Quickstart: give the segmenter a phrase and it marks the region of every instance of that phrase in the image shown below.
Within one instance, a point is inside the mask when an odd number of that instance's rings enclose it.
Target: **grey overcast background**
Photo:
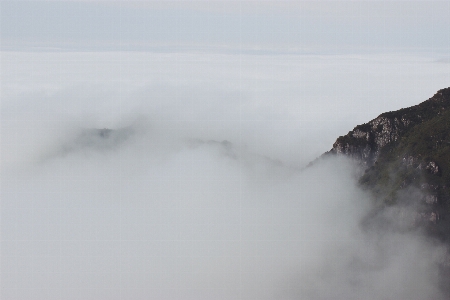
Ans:
[[[431,244],[422,234],[363,230],[358,224],[370,208],[370,197],[356,187],[354,165],[344,160],[328,160],[302,171],[305,165],[330,148],[337,137],[384,112],[418,104],[450,84],[450,2],[446,1],[276,1],[185,1],[171,2],[141,1],[0,1],[1,95],[1,232],[0,299],[209,299],[443,299],[436,267],[444,251],[441,245]]]

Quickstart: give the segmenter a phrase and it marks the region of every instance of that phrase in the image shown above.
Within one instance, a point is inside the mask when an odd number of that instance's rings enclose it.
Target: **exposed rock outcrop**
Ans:
[[[340,155],[352,158],[362,170],[359,180],[361,187],[373,194],[374,208],[362,220],[361,224],[366,230],[377,229],[400,232],[419,230],[428,233],[430,244],[438,240],[448,247],[444,260],[438,264],[442,279],[440,285],[450,294],[450,188],[450,87],[438,91],[434,96],[418,105],[392,112],[384,113],[367,123],[357,126],[347,134],[338,138],[330,150],[321,156]]]
[[[367,123],[356,127],[346,135],[338,138],[329,152],[336,154],[343,154],[360,161],[362,165],[368,167],[373,166],[378,159],[381,150],[385,147],[397,141],[410,129],[415,126],[431,119],[450,108],[450,87],[439,91],[431,98],[421,104],[393,112],[384,113]],[[435,167],[430,165],[430,169]],[[436,168],[431,172],[436,172]]]
[[[371,191],[378,202],[389,205],[400,201],[414,203],[416,210],[413,223],[427,226],[438,236],[450,242],[450,195],[448,187],[450,180],[450,87],[438,91],[433,97],[417,105],[391,112],[384,113],[365,124],[358,125],[346,135],[339,137],[333,145],[333,148],[323,155],[344,155],[353,159],[365,170],[360,179],[360,184],[365,188]],[[413,194],[405,192],[412,189],[419,192]]]

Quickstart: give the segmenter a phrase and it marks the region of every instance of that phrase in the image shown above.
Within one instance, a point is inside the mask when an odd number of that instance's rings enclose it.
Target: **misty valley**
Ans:
[[[2,169],[2,229],[3,269],[20,268],[11,284],[34,286],[32,293],[48,299],[117,299],[122,293],[134,299],[301,299],[443,299],[449,296],[450,251],[448,250],[448,158],[422,152],[411,167],[391,169],[390,164],[406,164],[404,157],[416,148],[400,148],[401,160],[386,158],[401,145],[409,143],[407,133],[431,121],[443,123],[443,134],[448,132],[449,92],[446,88],[429,100],[434,105],[415,109],[423,114],[415,121],[407,121],[405,113],[399,115],[404,124],[388,121],[380,131],[376,120],[364,125],[368,133],[357,127],[349,135],[338,138],[332,149],[305,167],[290,164],[250,150],[233,142],[194,138],[154,126],[150,120],[141,119],[118,129],[71,128],[52,138],[31,161]],[[439,172],[430,171],[426,162],[431,159],[437,163]],[[444,147],[443,155],[449,155],[444,135],[436,147]],[[22,289],[16,294],[23,298],[32,290]],[[383,168],[389,168],[388,180],[376,174],[386,172]],[[411,168],[422,172],[409,174]],[[36,277],[32,270],[40,270]],[[438,128],[436,122],[429,128]]]

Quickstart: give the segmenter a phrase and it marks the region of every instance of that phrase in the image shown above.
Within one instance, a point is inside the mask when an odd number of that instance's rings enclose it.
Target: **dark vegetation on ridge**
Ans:
[[[324,155],[343,154],[356,160],[363,166],[364,172],[359,181],[362,187],[370,191],[379,205],[387,206],[401,202],[415,204],[416,210],[415,225],[422,225],[440,239],[450,243],[450,87],[438,91],[433,97],[417,105],[391,112],[384,113],[368,123],[357,126],[346,135],[338,138],[330,151]]]

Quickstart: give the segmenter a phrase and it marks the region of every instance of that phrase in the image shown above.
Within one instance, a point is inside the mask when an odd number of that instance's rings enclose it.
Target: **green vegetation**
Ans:
[[[379,205],[383,206],[398,203],[400,191],[411,187],[416,188],[429,195],[434,196],[438,199],[437,203],[422,205],[422,212],[436,212],[439,216],[439,222],[430,227],[437,236],[450,241],[450,87],[440,91],[430,99],[418,105],[392,112],[388,112],[378,116],[388,118],[392,127],[392,133],[398,134],[398,139],[379,148],[373,138],[382,132],[384,126],[380,125],[374,127],[369,123],[358,126],[348,134],[338,138],[337,142],[344,146],[348,144],[355,151],[359,151],[368,145],[373,151],[378,151],[377,161],[372,165],[373,161],[367,161],[368,167],[364,174],[359,181],[362,187],[371,191]],[[365,137],[357,138],[352,135],[357,130],[369,133],[369,141]],[[412,199],[401,199],[407,202]]]
[[[419,187],[420,184],[427,183],[435,186],[439,186],[439,193],[448,198],[449,195],[447,186],[450,182],[450,109],[441,114],[431,119],[413,127],[409,130],[397,141],[388,145],[381,149],[377,162],[374,167],[368,170],[365,175],[361,178],[360,183],[374,189],[374,191],[383,190],[387,187],[391,190],[395,191],[406,185],[411,185]],[[440,170],[436,175],[425,168],[429,162],[435,162]],[[407,159],[413,160],[408,164]]]

